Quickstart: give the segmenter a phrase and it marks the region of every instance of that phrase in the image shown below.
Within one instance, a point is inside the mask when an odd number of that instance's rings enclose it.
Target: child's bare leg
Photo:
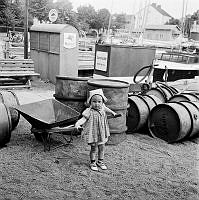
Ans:
[[[97,166],[101,168],[102,170],[106,170],[107,168],[105,164],[103,163],[105,148],[105,144],[100,144],[102,145],[98,145],[98,159]]]
[[[91,162],[95,162],[96,158],[97,146],[98,145],[94,143],[89,146],[91,146],[90,155],[90,160]]]
[[[106,144],[102,144],[98,145],[98,160],[99,160],[103,161],[104,157],[105,145]]]

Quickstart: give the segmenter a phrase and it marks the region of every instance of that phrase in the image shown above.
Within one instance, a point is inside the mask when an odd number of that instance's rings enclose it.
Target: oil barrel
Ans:
[[[20,118],[20,114],[19,113],[14,107],[15,106],[20,105],[19,102],[19,101],[16,95],[13,91],[0,91],[0,102],[4,103],[9,109],[11,117],[12,126],[12,130],[17,126]]]
[[[153,95],[158,97],[161,101],[162,102],[167,102],[174,94],[172,90],[167,87],[165,87],[161,85],[160,87],[156,87],[152,88],[148,91],[145,93],[148,95]]]
[[[87,97],[87,93],[88,87],[87,82],[89,78],[79,77],[74,77],[60,76],[56,76],[55,93],[54,95],[55,99],[65,104],[66,105],[71,107],[77,111],[81,113],[85,108],[85,104]]]
[[[199,102],[199,97],[194,93],[180,93],[182,94],[177,94],[170,98],[169,101],[169,102],[173,102],[188,101],[194,101]]]
[[[0,104],[0,111],[1,115],[0,122],[0,146],[3,146],[10,141],[11,135],[12,125],[10,112],[8,108],[5,104],[1,103]]]
[[[171,102],[163,104],[158,105],[152,109],[150,115],[149,114],[148,127],[150,132],[153,137],[159,138],[164,140],[169,143],[176,142],[193,136],[199,133],[199,103],[197,102],[193,102],[187,101],[185,102]]]
[[[140,130],[145,128],[147,126],[147,122],[149,114],[153,107],[154,107],[159,104],[163,103],[157,96],[153,95],[131,95],[128,99],[130,105],[128,109],[127,121],[128,133],[133,133]]]

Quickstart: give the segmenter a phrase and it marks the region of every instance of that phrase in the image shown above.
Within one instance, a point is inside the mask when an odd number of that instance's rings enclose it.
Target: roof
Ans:
[[[160,5],[156,5],[156,3],[153,3],[150,5],[160,13],[165,16],[173,18],[172,17],[172,16],[168,14],[165,10],[162,9]]]
[[[46,32],[54,32],[59,33],[63,31],[64,29],[65,28],[71,26],[68,24],[35,24],[37,25],[33,25],[30,29],[30,31]]]
[[[144,28],[146,29],[150,29],[161,30],[176,30],[180,31],[180,28],[176,25],[148,25]]]

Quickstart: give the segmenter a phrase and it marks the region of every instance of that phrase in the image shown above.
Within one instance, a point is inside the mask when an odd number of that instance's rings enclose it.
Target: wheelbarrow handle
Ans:
[[[57,127],[49,129],[44,130],[49,133],[57,133],[70,132],[76,130],[77,130],[75,126],[73,125],[65,127]]]
[[[115,115],[108,115],[107,117],[108,119],[120,117],[123,116],[121,114],[117,114]]]

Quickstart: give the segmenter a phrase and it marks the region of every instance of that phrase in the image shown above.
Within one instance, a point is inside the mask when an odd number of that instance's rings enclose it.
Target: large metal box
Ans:
[[[95,74],[107,77],[133,77],[137,71],[143,67],[144,66],[151,65],[155,56],[155,48],[140,46],[115,45],[102,45],[96,44],[95,52],[94,73]]]
[[[42,79],[47,79],[54,83],[56,82],[56,75],[68,76],[72,76],[77,77],[78,75],[78,43],[79,37],[78,32],[76,28],[68,24],[39,24],[37,25],[33,25],[30,30],[30,51],[31,57],[34,61],[35,67],[36,72],[40,73]]]

